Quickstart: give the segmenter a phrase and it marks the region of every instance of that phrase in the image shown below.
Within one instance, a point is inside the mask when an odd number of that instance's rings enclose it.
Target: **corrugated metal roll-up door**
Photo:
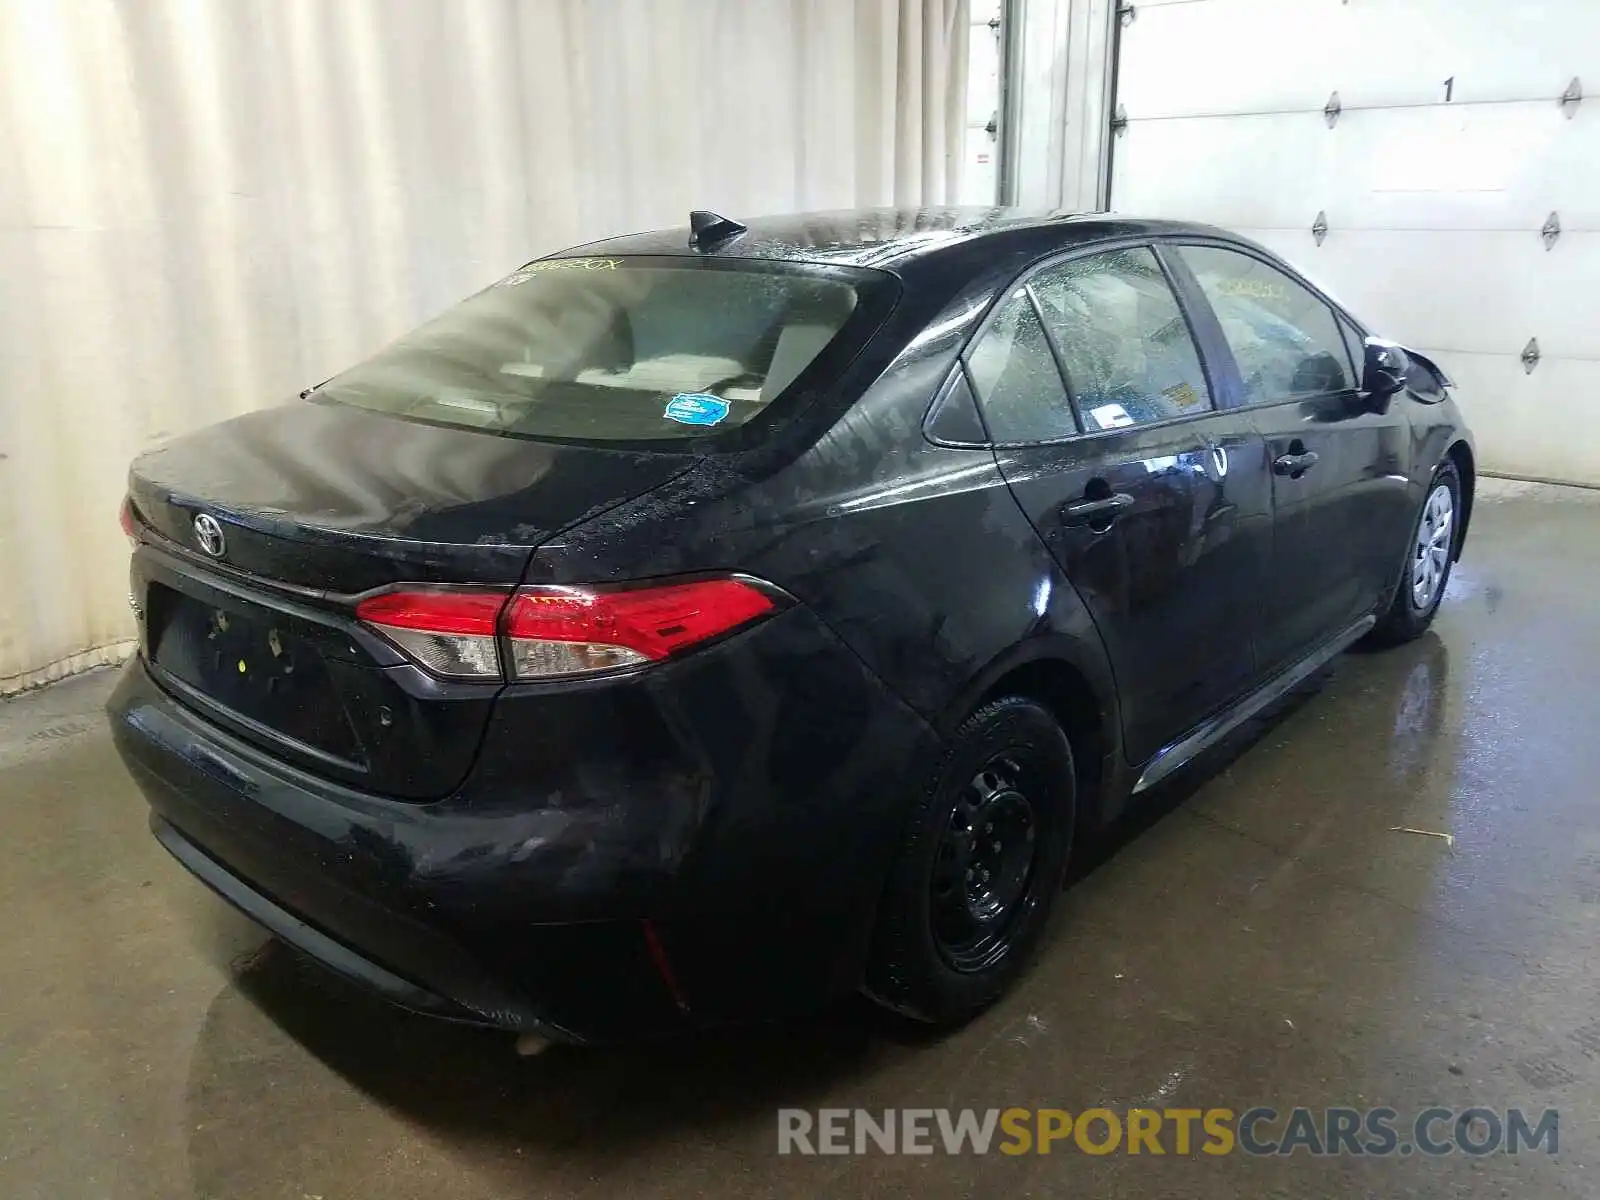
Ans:
[[[1137,0],[1122,12],[1113,145],[1112,205],[1117,211],[1198,219],[1238,230],[1286,255],[1382,332],[1435,356],[1456,379],[1486,470],[1600,486],[1600,325],[1592,301],[1600,276],[1600,4],[1593,0],[1409,0],[1404,5],[1361,0]],[[1597,95],[1582,98],[1585,79]]]

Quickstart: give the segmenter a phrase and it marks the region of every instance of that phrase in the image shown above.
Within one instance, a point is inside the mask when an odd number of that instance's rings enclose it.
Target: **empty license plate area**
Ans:
[[[157,666],[217,706],[346,762],[359,763],[363,755],[322,653],[307,640],[290,631],[288,622],[273,620],[269,609],[247,612],[240,608],[211,604],[152,580],[147,593],[149,654]]]

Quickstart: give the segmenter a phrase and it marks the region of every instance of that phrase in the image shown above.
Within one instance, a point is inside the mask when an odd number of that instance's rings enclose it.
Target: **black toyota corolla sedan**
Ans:
[[[151,805],[153,834],[190,871],[274,934],[331,968],[414,1010],[572,1041],[611,1039],[813,1008],[856,990],[923,1022],[954,1025],[993,1002],[1027,961],[1077,841],[1359,639],[1415,637],[1432,620],[1467,528],[1474,488],[1473,445],[1439,368],[1370,331],[1271,252],[1212,227],[1105,216],[1031,217],[996,211],[861,211],[738,222],[697,212],[688,228],[616,238],[535,261],[293,403],[198,430],[134,462],[125,512],[141,646],[109,704],[117,745]]]

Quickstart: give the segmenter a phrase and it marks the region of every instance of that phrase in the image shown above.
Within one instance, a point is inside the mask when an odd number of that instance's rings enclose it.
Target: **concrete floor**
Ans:
[[[147,836],[143,805],[115,758],[98,713],[111,676],[88,676],[0,706],[0,1195],[10,1200],[97,1197],[463,1200],[554,1195],[767,1195],[1316,1197],[1600,1195],[1600,1012],[1600,688],[1600,494],[1486,482],[1470,545],[1431,636],[1392,653],[1347,655],[1329,676],[1171,791],[1150,817],[1106,843],[1062,905],[1037,967],[998,1008],[955,1037],[923,1042],[851,1008],[809,1024],[652,1048],[514,1058],[503,1039],[401,1016],[333,984],[258,936],[182,872]],[[1562,1110],[1560,1156],[1361,1160],[1109,1156],[778,1158],[776,1107],[1121,1106],[1513,1106]],[[1393,830],[1394,825],[1451,832],[1456,844]]]

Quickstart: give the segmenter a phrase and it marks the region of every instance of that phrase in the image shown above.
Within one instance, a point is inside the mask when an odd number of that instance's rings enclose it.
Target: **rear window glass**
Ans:
[[[442,424],[564,440],[652,441],[712,435],[745,424],[764,412],[832,342],[857,330],[866,293],[887,277],[871,272],[757,261],[619,257],[549,259],[530,264],[319,387],[315,398]]]

